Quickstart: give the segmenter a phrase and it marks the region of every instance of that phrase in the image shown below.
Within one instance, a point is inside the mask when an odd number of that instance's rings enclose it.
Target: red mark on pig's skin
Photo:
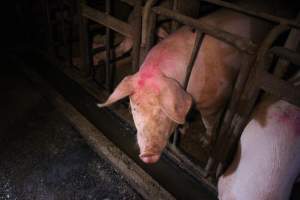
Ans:
[[[142,69],[141,70],[139,73],[139,79],[137,83],[138,88],[136,89],[139,90],[143,90],[147,85],[147,88],[152,90],[153,91],[157,93],[159,92],[159,87],[157,83],[156,82],[158,75],[159,77],[161,73],[158,69],[158,68],[153,67],[149,66],[151,67],[146,67]]]
[[[300,136],[300,112],[296,112],[298,111],[288,109],[284,112],[279,114],[278,117],[278,122],[284,126],[289,126],[294,134],[296,134],[296,136]]]

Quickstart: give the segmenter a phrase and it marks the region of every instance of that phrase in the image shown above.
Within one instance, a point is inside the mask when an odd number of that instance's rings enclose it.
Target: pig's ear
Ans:
[[[161,85],[162,85],[162,89],[160,94],[159,97],[160,106],[164,113],[172,120],[179,124],[184,124],[186,116],[192,104],[192,99],[191,95],[186,92],[180,85],[176,80],[165,77],[163,77]]]
[[[110,105],[116,102],[117,101],[122,99],[130,95],[134,92],[134,83],[135,77],[134,75],[130,75],[126,77],[119,83],[119,84],[115,89],[114,91],[109,97],[106,102],[105,102],[101,104],[97,104],[97,106],[101,108],[101,107],[105,107]]]

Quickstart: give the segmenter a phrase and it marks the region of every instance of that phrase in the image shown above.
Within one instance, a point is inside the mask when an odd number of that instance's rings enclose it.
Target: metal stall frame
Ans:
[[[72,66],[72,40],[73,36],[72,33],[73,23],[74,21],[73,16],[76,11],[74,10],[76,9],[73,4],[73,0],[67,0],[59,1],[57,2],[58,6],[56,9],[57,9],[54,13],[56,14],[57,18],[58,19],[52,19],[50,13],[54,12],[52,11],[49,2],[51,1],[47,0],[43,0],[42,3],[44,3],[45,15],[46,20],[48,27],[47,33],[48,53],[52,58],[58,57],[59,52],[58,48],[62,47],[63,51],[62,59],[69,62],[68,65]],[[61,44],[59,41],[55,41],[53,35],[53,25],[57,25],[59,30],[61,39],[62,39]],[[66,32],[68,25],[70,29],[69,34],[68,36]],[[68,16],[65,15],[67,12]]]
[[[132,57],[132,74],[138,70],[139,62],[141,26],[141,21],[142,5],[140,0],[119,0],[122,2],[134,7],[133,10],[134,16],[138,18],[134,24],[130,24],[114,17],[110,13],[110,1],[106,0],[106,9],[105,13],[95,9],[88,6],[83,2],[79,2],[81,23],[80,26],[80,33],[81,65],[81,69],[85,76],[89,76],[91,71],[90,67],[91,61],[91,47],[88,46],[87,24],[87,20],[91,20],[106,27],[106,45],[107,59],[105,63],[108,80],[107,78],[106,83],[106,88],[112,91],[113,89],[113,82],[114,70],[111,64],[111,48],[110,41],[111,29],[121,34],[126,37],[134,38],[133,43],[133,47],[131,55]]]
[[[204,170],[196,165],[185,155],[177,148],[175,148],[178,142],[178,132],[176,132],[172,143],[168,145],[166,153],[174,161],[178,163],[182,169],[197,179],[203,181],[210,186],[215,184],[219,176],[228,162],[230,153],[233,154],[237,143],[253,108],[256,99],[257,91],[261,88],[268,92],[272,93],[297,105],[299,105],[300,96],[288,93],[283,89],[297,90],[290,85],[286,85],[283,80],[278,80],[266,73],[255,73],[259,67],[263,69],[266,63],[263,62],[270,52],[269,50],[274,41],[283,33],[293,28],[300,29],[300,24],[295,21],[275,16],[265,13],[258,12],[219,0],[200,0],[213,4],[238,12],[278,24],[265,38],[260,47],[251,41],[234,34],[221,30],[216,27],[200,22],[190,17],[180,14],[173,10],[167,9],[159,6],[155,6],[158,0],[148,0],[144,8],[141,49],[141,62],[146,54],[153,45],[153,32],[155,25],[155,20],[157,15],[162,15],[178,22],[192,27],[196,29],[199,35],[207,34],[225,42],[235,47],[243,53],[243,56],[248,55],[255,57],[255,63],[243,63],[241,69],[238,74],[230,100],[227,103],[227,108],[223,111],[224,117],[220,127],[215,127],[218,132],[218,137],[213,146],[213,150]],[[199,36],[194,45],[193,52],[189,62],[188,71],[185,81],[188,81],[192,67],[202,40]],[[291,59],[295,63],[295,52],[280,48],[280,50],[277,49],[270,51],[287,59]],[[247,93],[252,94],[247,99],[252,99],[248,104],[248,109],[244,110],[243,117],[239,117],[241,110],[241,101],[244,100]],[[254,92],[249,89],[245,89],[253,84],[259,76],[261,81],[255,85]],[[276,83],[274,87],[270,83]],[[256,76],[252,76],[253,72]],[[240,104],[240,107],[235,106]]]

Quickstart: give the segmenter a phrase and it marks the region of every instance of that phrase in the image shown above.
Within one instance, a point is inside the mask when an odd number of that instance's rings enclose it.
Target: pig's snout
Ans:
[[[145,163],[150,164],[155,163],[159,160],[160,156],[160,154],[143,153],[142,153],[139,155],[139,156],[141,160]]]

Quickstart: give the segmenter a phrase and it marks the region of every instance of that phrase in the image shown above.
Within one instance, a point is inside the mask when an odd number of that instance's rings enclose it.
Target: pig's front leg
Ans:
[[[206,129],[206,133],[200,135],[200,141],[203,147],[207,148],[208,147],[215,142],[216,136],[215,128],[218,122],[219,116],[220,116],[219,112],[215,111],[216,110],[211,111],[207,110],[202,110],[201,112],[203,125],[204,125]]]

